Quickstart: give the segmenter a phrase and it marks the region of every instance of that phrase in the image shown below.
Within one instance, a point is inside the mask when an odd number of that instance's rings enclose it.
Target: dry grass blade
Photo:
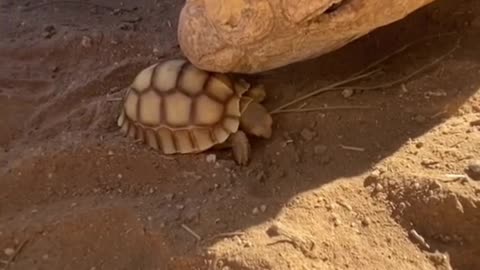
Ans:
[[[181,227],[199,241],[203,240],[202,239],[201,236],[200,236],[194,231],[186,225],[184,224],[182,224]]]
[[[398,49],[389,54],[370,64],[366,67],[353,75],[351,76],[355,76],[364,73],[370,69],[379,65],[390,59],[395,56],[403,52],[414,45],[415,45],[421,42],[430,40],[444,36],[454,35],[456,33],[452,32],[448,32],[444,33],[441,33],[433,35],[425,36],[424,38],[418,39],[406,44]]]
[[[370,76],[378,72],[378,70],[374,70],[369,72],[355,76],[348,78],[348,79],[337,82],[325,87],[319,89],[301,97],[296,99],[281,106],[269,112],[273,114],[274,114],[287,107],[294,104],[307,99],[311,97],[327,91],[330,91],[336,87],[343,85],[347,83],[362,79]]]
[[[419,68],[413,72],[405,76],[390,82],[387,82],[382,84],[371,86],[348,86],[351,88],[357,90],[372,90],[391,87],[398,84],[405,82],[424,71],[434,66],[452,54],[455,50],[459,48],[459,43],[458,39],[455,45],[455,46],[446,53],[427,64]]]
[[[18,255],[23,249],[27,243],[28,243],[29,239],[25,239],[19,246],[15,251],[15,252],[9,259],[6,264],[5,269],[7,269],[15,260]]]
[[[449,33],[444,33],[428,36],[409,43],[380,59],[370,64],[366,67],[360,71],[354,74],[350,78],[332,84],[312,92],[285,104],[271,111],[272,114],[278,113],[287,107],[311,97],[328,91],[339,90],[342,85],[368,77],[372,75],[378,71],[378,69],[368,72],[368,70],[378,66],[389,59],[396,55],[397,55],[416,44],[423,41],[441,37],[445,35],[453,35],[453,32],[447,32]],[[431,63],[408,75],[395,81],[376,86],[370,87],[353,87],[354,89],[361,90],[376,89],[391,86],[409,79],[423,71],[431,67],[439,62],[449,55],[456,49],[458,48],[458,40],[457,45],[450,51],[446,54],[437,59]]]
[[[356,110],[373,109],[373,107],[369,106],[330,106],[326,107],[321,107],[305,108],[291,109],[287,109],[281,110],[270,114],[290,113],[295,113],[316,112],[320,111],[341,110]]]

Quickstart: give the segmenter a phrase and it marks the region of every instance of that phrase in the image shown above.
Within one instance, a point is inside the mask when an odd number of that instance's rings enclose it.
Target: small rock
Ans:
[[[382,192],[384,189],[384,187],[379,183],[378,182],[375,186],[375,192]]]
[[[419,115],[415,116],[414,120],[418,123],[424,123],[426,121],[426,117],[422,115]]]
[[[209,163],[215,163],[216,161],[216,155],[214,154],[210,154],[206,156],[206,161]]]
[[[480,180],[480,160],[473,160],[468,164],[466,172],[472,179],[476,180]]]
[[[261,205],[260,207],[260,211],[263,212],[265,212],[267,210],[267,206],[265,205]]]
[[[366,218],[362,219],[362,225],[365,226],[369,226],[371,223],[371,221],[369,217],[364,217]]]
[[[342,224],[341,220],[337,217],[335,216],[333,219],[334,225],[337,227],[341,225]]]
[[[197,222],[200,215],[199,210],[199,209],[191,207],[190,207],[185,211],[184,216],[185,220],[189,222],[193,221]]]
[[[61,69],[57,66],[52,66],[50,69],[51,72],[56,73]]]
[[[259,211],[258,207],[256,207],[252,210],[252,214],[255,215],[256,215],[260,212]]]
[[[355,92],[354,91],[354,90],[350,88],[346,88],[348,89],[345,89],[341,92],[343,97],[345,98],[349,98],[353,96]]]
[[[134,24],[129,23],[125,22],[123,24],[122,22],[119,26],[119,29],[122,30],[127,31],[134,30],[135,26],[134,28]]]
[[[305,141],[311,141],[316,135],[317,134],[309,129],[303,129],[300,134]]]
[[[476,126],[480,126],[480,118],[479,120],[475,120],[470,122],[470,126],[473,126],[471,127]]]
[[[42,35],[44,38],[48,39],[52,37],[56,34],[56,29],[53,25],[49,25],[44,28],[44,31]]]
[[[314,148],[314,152],[316,155],[320,155],[325,153],[327,150],[328,149],[327,146],[323,145],[316,145]]]
[[[82,39],[81,44],[84,48],[88,48],[92,47],[93,41],[90,37],[86,36],[83,36]]]
[[[424,145],[424,143],[422,142],[418,142],[415,144],[416,148],[422,148]]]
[[[15,254],[15,250],[16,249],[12,248],[8,247],[10,248],[5,248],[4,250],[4,254],[10,257],[14,255]]]
[[[174,194],[172,193],[167,194],[165,195],[165,199],[169,201],[172,201],[174,197]]]

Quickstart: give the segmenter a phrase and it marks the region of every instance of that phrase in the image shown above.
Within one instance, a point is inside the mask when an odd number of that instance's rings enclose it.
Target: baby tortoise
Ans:
[[[120,114],[117,123],[123,134],[138,141],[145,142],[151,147],[165,154],[177,154],[198,153],[211,148],[219,149],[228,147],[232,149],[235,161],[241,165],[245,165],[249,162],[251,148],[247,135],[252,135],[263,138],[270,138],[272,134],[272,118],[268,112],[261,104],[266,95],[262,86],[252,87],[245,81],[234,79],[225,74],[205,71],[196,67],[187,60],[181,59],[173,59],[157,63],[146,68],[138,74],[128,89],[123,101]]]

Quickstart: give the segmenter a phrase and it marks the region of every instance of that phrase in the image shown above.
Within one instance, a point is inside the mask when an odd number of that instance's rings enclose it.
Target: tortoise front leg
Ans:
[[[234,159],[239,165],[246,165],[250,158],[251,147],[247,136],[244,132],[239,130],[235,133],[231,134],[228,139],[224,142],[213,146],[212,149],[219,150],[223,150],[231,147],[233,153]]]
[[[238,164],[243,166],[248,164],[250,158],[251,148],[248,137],[247,136],[243,131],[240,130],[230,136],[228,140],[229,140],[231,145],[234,158],[237,163]]]

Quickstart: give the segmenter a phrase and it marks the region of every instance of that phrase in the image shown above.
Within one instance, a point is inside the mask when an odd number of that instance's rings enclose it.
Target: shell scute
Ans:
[[[190,113],[192,106],[192,99],[181,92],[179,91],[165,97],[165,111],[166,123],[171,126],[181,127],[182,126],[188,126],[190,122]]]
[[[150,91],[143,94],[140,98],[139,105],[138,103],[139,109],[139,121],[147,125],[153,126],[161,124],[161,117],[162,97],[154,91]]]

